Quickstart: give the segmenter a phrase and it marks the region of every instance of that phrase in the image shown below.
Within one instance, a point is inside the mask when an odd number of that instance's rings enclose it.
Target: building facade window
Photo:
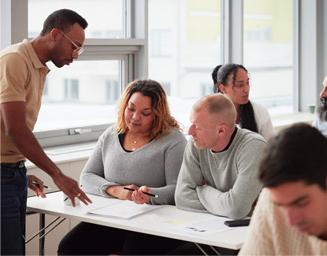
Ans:
[[[120,85],[119,81],[115,80],[107,80],[106,83],[106,102],[109,104],[115,104],[119,100],[120,94]]]
[[[65,79],[64,82],[64,95],[63,100],[66,101],[76,101],[76,103],[79,99],[79,80],[75,79]]]
[[[294,29],[293,0],[244,0],[244,64],[250,73],[251,99],[267,107],[272,114],[290,113],[293,112],[294,99],[293,84],[294,67],[293,58],[293,41]]]
[[[214,87],[212,83],[204,83],[202,84],[201,85],[201,96],[204,96],[209,95],[213,93],[214,93]]]
[[[150,43],[150,53],[151,57],[157,57],[155,58],[165,57],[169,58],[171,56],[173,43],[170,38],[171,38],[171,31],[167,29],[153,29],[150,33],[151,35],[149,45]]]
[[[86,30],[85,52],[72,65],[59,69],[49,65],[51,71],[47,78],[41,110],[35,130],[37,136],[47,137],[47,132],[55,137],[58,129],[58,139],[63,133],[67,135],[72,127],[86,127],[89,131],[94,126],[103,129],[116,120],[117,105],[122,91],[129,81],[139,78],[150,78],[161,82],[167,94],[172,113],[183,126],[188,128],[190,108],[202,96],[213,93],[211,73],[216,65],[232,62],[242,63],[249,71],[251,84],[251,100],[266,106],[271,113],[290,113],[301,109],[318,97],[320,87],[315,85],[315,92],[303,86],[312,81],[321,83],[322,78],[316,76],[326,65],[319,53],[325,56],[324,44],[318,42],[326,28],[320,21],[325,19],[326,4],[321,2],[304,2],[303,7],[293,0],[244,0],[240,1],[220,0],[216,1],[208,0],[144,0],[140,1],[126,0],[32,0],[26,1],[10,0],[14,5],[3,4],[10,1],[0,1],[1,18],[0,44],[2,48],[25,38],[32,38],[40,32],[43,21],[48,14],[57,9],[68,8],[75,10],[88,20],[89,26]],[[300,26],[303,19],[311,24],[317,34],[312,40],[307,36],[308,32]],[[6,11],[23,21],[18,22],[5,15]],[[308,55],[305,45],[312,45],[314,49]],[[67,141],[79,142],[79,135]],[[323,64],[316,67],[317,59]],[[311,71],[299,73],[301,69]],[[42,13],[37,12],[42,8]],[[98,135],[102,130],[97,130]]]
[[[114,60],[90,60],[88,61],[77,61],[70,65],[57,70],[51,63],[51,71],[48,75],[46,81],[48,89],[47,101],[43,101],[39,116],[34,131],[38,132],[56,129],[62,129],[79,126],[84,127],[92,125],[107,124],[112,123],[116,121],[116,105],[120,97],[122,84],[121,73],[121,66],[122,61]]]
[[[148,0],[148,9],[149,51],[149,77],[164,84],[170,85],[166,92],[169,97],[171,110],[176,119],[186,127],[189,125],[189,112],[193,104],[198,98],[202,96],[202,84],[211,84],[211,70],[223,60],[220,55],[221,39],[220,33],[221,17],[220,13],[221,9],[220,1],[204,0],[199,1],[195,0],[167,0],[163,1],[157,0]],[[158,36],[159,31],[161,34],[162,43],[158,45],[159,36]]]
[[[40,32],[42,28],[43,22],[50,13],[58,9],[64,8],[71,9],[77,12],[87,20],[89,25],[85,32],[87,38],[127,38],[127,32],[125,29],[125,16],[126,6],[124,0],[92,0],[92,2],[85,0],[28,0],[28,37],[36,37]]]
[[[47,64],[51,71],[46,78],[46,90],[34,132],[43,145],[51,146],[52,142],[62,144],[72,142],[72,138],[66,139],[71,134],[70,130],[78,127],[90,132],[86,139],[96,139],[102,131],[112,123],[116,122],[117,114],[117,104],[123,89],[129,80],[133,80],[135,75],[133,67],[136,55],[143,46],[142,41],[131,38],[131,10],[132,6],[130,0],[94,0],[90,6],[90,1],[82,0],[29,0],[25,10],[28,14],[27,34],[30,39],[38,35],[41,30],[44,19],[52,12],[58,9],[66,8],[74,10],[80,14],[88,21],[89,25],[85,31],[86,38],[85,45],[86,50],[73,64],[59,69],[49,62]],[[74,142],[82,142],[85,138],[74,134]],[[36,13],[41,8],[42,14]]]

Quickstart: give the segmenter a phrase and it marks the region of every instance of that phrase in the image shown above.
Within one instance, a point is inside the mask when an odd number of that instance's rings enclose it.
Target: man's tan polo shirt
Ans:
[[[48,67],[42,64],[36,54],[30,42],[25,39],[20,43],[10,46],[2,51],[0,53],[0,103],[13,102],[17,102],[21,101],[25,102],[26,112],[26,121],[28,128],[32,131],[36,122],[41,104],[41,98],[45,82],[46,76],[49,71]],[[1,129],[1,163],[13,163],[25,159],[13,142],[5,133],[3,119],[0,115]]]

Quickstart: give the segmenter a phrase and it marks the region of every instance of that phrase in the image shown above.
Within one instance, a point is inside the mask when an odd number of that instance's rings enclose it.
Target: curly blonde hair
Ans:
[[[124,133],[128,130],[127,125],[125,122],[124,113],[127,106],[130,98],[134,93],[139,92],[143,95],[149,97],[151,101],[152,110],[154,114],[154,118],[151,133],[151,139],[157,139],[163,135],[168,134],[172,128],[180,129],[179,125],[175,118],[171,116],[166,95],[161,85],[157,82],[153,80],[147,79],[149,80],[137,80],[133,81],[128,85],[123,93],[120,103],[118,111],[118,119],[116,129],[117,134]]]

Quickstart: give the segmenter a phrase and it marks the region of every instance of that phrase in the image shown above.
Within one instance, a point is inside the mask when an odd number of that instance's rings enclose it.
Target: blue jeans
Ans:
[[[21,163],[11,163],[9,164],[1,163],[1,235],[1,255],[25,255],[25,219],[27,195],[27,184],[26,167]]]

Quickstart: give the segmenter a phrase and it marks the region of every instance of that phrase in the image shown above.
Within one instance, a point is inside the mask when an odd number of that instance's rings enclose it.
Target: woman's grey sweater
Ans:
[[[151,204],[174,204],[174,195],[178,174],[181,166],[186,140],[183,134],[176,129],[172,129],[170,133],[156,140],[153,140],[142,147],[132,152],[126,152],[122,147],[119,141],[118,134],[114,133],[115,127],[111,126],[101,135],[96,145],[93,153],[88,160],[81,174],[80,180],[85,192],[104,196],[108,196],[105,191],[107,187],[115,185],[128,185],[133,184],[139,186],[145,185],[149,187],[151,193],[158,194],[159,198],[151,198]]]

